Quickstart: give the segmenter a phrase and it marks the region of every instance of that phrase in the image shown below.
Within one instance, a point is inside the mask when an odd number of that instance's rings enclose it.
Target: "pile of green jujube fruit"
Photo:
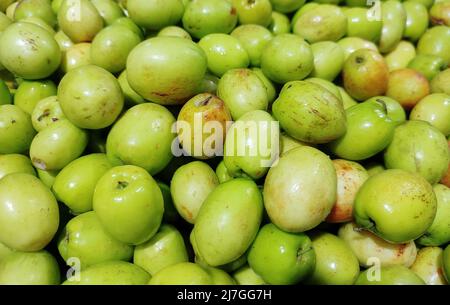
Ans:
[[[450,281],[450,0],[307,0],[0,0],[0,284],[133,284],[254,285],[333,284],[337,285],[446,284]]]

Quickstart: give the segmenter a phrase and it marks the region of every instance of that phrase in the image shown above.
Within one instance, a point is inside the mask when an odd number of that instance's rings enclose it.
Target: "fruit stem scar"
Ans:
[[[128,185],[129,183],[125,181],[118,181],[116,188],[122,190],[120,189],[125,189]]]

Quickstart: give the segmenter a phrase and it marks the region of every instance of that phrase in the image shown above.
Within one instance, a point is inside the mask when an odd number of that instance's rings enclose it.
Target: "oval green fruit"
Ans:
[[[57,96],[50,96],[39,101],[34,108],[31,119],[32,119],[32,123],[35,130],[39,132],[41,131],[55,122],[66,118],[64,114],[58,101]]]
[[[16,173],[25,173],[36,176],[36,173],[33,167],[29,158],[23,155],[17,154],[5,154],[0,156],[0,179],[9,174]]]
[[[203,204],[197,217],[193,232],[198,255],[210,266],[217,266],[229,263],[237,259],[248,249],[255,238],[262,220],[263,206],[261,193],[257,186],[253,181],[242,178],[237,178],[221,184],[214,189],[209,195]]]
[[[374,272],[373,267],[361,272],[355,284],[356,285],[425,285],[424,281],[412,271],[406,267],[401,265],[393,265],[389,266],[381,267],[378,272]]]
[[[19,107],[30,115],[32,115],[34,109],[39,101],[47,97],[56,95],[57,89],[54,83],[48,79],[44,81],[24,81],[20,84],[15,93],[14,98],[14,104]]]
[[[208,272],[198,265],[193,263],[187,262],[184,262],[164,268],[153,276],[149,282],[150,285],[213,285],[213,280]]]
[[[23,153],[28,150],[35,134],[36,133],[32,125],[30,116],[17,106],[13,105],[0,105],[0,154]]]
[[[450,120],[447,118],[450,118],[450,95],[442,93],[435,93],[427,96],[421,100],[419,102],[413,109],[410,114],[410,120],[419,120],[426,121],[438,129],[446,136],[450,136]]]

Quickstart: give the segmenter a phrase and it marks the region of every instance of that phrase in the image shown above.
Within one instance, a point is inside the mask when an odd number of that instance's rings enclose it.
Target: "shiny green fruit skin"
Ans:
[[[214,267],[232,262],[241,256],[248,249],[255,238],[262,220],[263,206],[261,193],[256,185],[253,181],[242,178],[237,178],[221,184],[212,191],[205,201],[197,217],[193,231],[198,253],[196,252],[207,264]]]
[[[283,285],[296,284],[311,274],[315,266],[315,255],[311,241],[308,236],[303,233],[289,233],[282,231],[272,224],[268,224],[261,228],[249,251],[248,258],[249,264],[253,270],[263,278],[266,283],[273,284]]]
[[[345,35],[347,31],[347,17],[337,5],[321,4],[301,14],[293,23],[293,33],[302,37],[310,43],[313,43],[321,41],[337,41]]]
[[[41,131],[55,122],[66,118],[57,99],[57,96],[50,96],[39,101],[34,108],[31,118],[34,129],[39,132]]]
[[[209,71],[220,77],[230,70],[240,68],[245,68],[249,66],[250,62],[249,56],[242,43],[236,38],[227,34],[213,33],[203,37],[198,44],[201,49],[205,52],[207,59]]]
[[[52,239],[58,228],[59,220],[58,205],[56,200],[51,192],[39,179],[32,175],[23,173],[15,173],[6,176],[0,180],[0,242],[12,249],[20,251],[38,251],[44,248]]]
[[[316,77],[331,81],[333,81],[341,71],[344,64],[344,53],[341,47],[337,43],[329,41],[321,41],[323,42],[318,42],[311,45],[311,49],[313,53],[314,59],[314,68],[310,76],[312,77]]]
[[[188,39],[188,40],[192,40],[192,38],[188,32],[181,27],[177,26],[168,26],[166,27],[165,27],[158,32],[157,36],[161,36],[178,37]]]
[[[271,0],[272,6],[275,11],[282,13],[289,13],[293,12],[297,10],[304,5],[305,1],[301,0]]]
[[[11,104],[12,102],[12,97],[8,87],[4,81],[2,80],[0,80],[0,105]]]
[[[179,263],[188,262],[188,255],[183,238],[179,231],[174,226],[163,224],[159,230],[150,240],[143,244],[136,246],[133,257],[133,263],[141,267],[153,276],[161,270],[165,268]]]
[[[19,107],[24,111],[31,115],[37,103],[44,98],[56,95],[57,89],[55,85],[51,80],[47,80],[45,81],[24,81],[20,84],[15,93],[14,98],[14,104]]]
[[[310,74],[314,67],[314,62],[313,53],[309,44],[302,38],[293,34],[282,34],[273,38],[266,46],[261,55],[261,68],[263,72],[268,78],[277,83],[283,84],[289,81],[298,80],[302,80]]]
[[[345,110],[357,104],[357,101],[352,98],[345,90],[345,89],[340,86],[338,86],[338,89],[340,93],[342,99],[344,110]]]
[[[433,188],[435,194],[437,199],[437,210],[436,215],[432,224],[427,230],[424,235],[417,240],[420,245],[429,246],[439,246],[444,245],[450,241],[450,188],[442,184],[436,184]]]
[[[51,189],[53,185],[57,175],[59,172],[59,170],[51,171],[45,171],[38,168],[36,168],[37,174],[37,176],[44,184],[46,186],[50,189]]]
[[[273,37],[272,33],[266,28],[260,25],[254,24],[246,24],[238,27],[233,30],[230,35],[236,38],[240,41],[244,48],[247,52],[249,56],[251,66],[256,67],[260,66],[260,59],[262,52],[267,44]]]
[[[122,17],[115,20],[112,25],[121,25],[126,27],[131,30],[138,35],[141,39],[141,41],[144,37],[142,29],[133,22],[130,18],[126,17]]]
[[[449,41],[450,37],[450,27],[440,25],[430,28],[422,35],[418,42],[417,47],[417,53],[420,54],[435,55],[440,57],[444,60],[447,65],[450,64],[450,45]]]
[[[116,240],[107,233],[102,226],[95,212],[91,211],[77,216],[71,219],[65,226],[58,239],[58,249],[61,256],[67,263],[70,258],[77,257],[80,262],[80,268],[84,269],[92,265],[113,260],[119,260],[128,261],[132,256],[133,252],[133,248],[126,244]]]
[[[54,27],[57,21],[54,13],[51,6],[50,1],[46,0],[21,0],[17,6],[14,13],[14,20],[17,21],[27,18],[32,17],[36,17],[41,19],[46,22],[49,26]]]
[[[127,105],[131,107],[135,105],[140,104],[145,102],[145,99],[138,94],[133,90],[129,84],[127,77],[127,71],[125,70],[118,76],[118,81],[124,95],[125,103]]]
[[[224,161],[222,160],[217,167],[215,171],[216,174],[220,183],[223,183],[233,179],[233,178],[230,173],[229,173],[227,168],[225,165]]]
[[[93,208],[106,231],[116,239],[125,243],[134,245],[138,245],[147,241],[155,235],[161,223],[164,210],[164,206],[162,194],[156,181],[144,169],[130,165],[125,165],[112,168],[101,177],[95,188],[93,199]]]
[[[257,274],[255,272],[250,266],[246,265],[237,270],[233,273],[233,277],[237,284],[240,285],[265,285],[268,283],[265,283],[263,279]]]
[[[92,64],[96,65],[107,70],[112,73],[122,72],[126,66],[127,57],[134,47],[141,42],[139,35],[124,26],[113,25],[105,28],[98,33],[93,40],[90,53]]]
[[[435,55],[422,54],[418,54],[409,62],[408,67],[415,70],[419,72],[426,77],[429,81],[433,79],[439,72],[445,70],[447,66],[443,58]]]
[[[63,282],[63,285],[144,285],[150,280],[151,276],[144,270],[140,267],[130,263],[121,261],[109,261],[90,266],[80,272],[78,281],[76,276],[75,276]]]
[[[181,0],[168,0],[164,1],[150,0],[128,0],[127,5],[127,10],[131,19],[139,26],[149,30],[159,30],[166,26],[177,24],[183,16],[184,8],[183,4]]]
[[[213,0],[197,0],[195,1],[190,1],[187,5],[182,20],[183,28],[187,30],[193,37],[200,39],[209,34],[214,33],[230,33],[235,27],[238,20],[237,11],[232,5],[231,1]]]
[[[403,35],[405,29],[406,19],[406,14],[405,10],[400,1],[394,0],[389,0],[381,3],[382,20],[383,24],[381,35],[379,43],[379,48],[380,52],[385,53],[392,51],[401,39]]]
[[[122,9],[116,1],[112,0],[91,0],[92,3],[96,8],[103,19],[105,25],[109,25],[114,24],[115,20],[125,17],[124,13]]]
[[[430,15],[431,23],[434,25],[439,25],[439,24],[443,25],[450,26],[450,5],[449,1],[443,0],[445,1],[436,1],[430,9]]]
[[[91,154],[79,158],[71,162],[59,172],[53,185],[52,189],[58,201],[62,202],[67,206],[68,206],[71,212],[76,215],[92,210],[92,198],[96,184],[101,177],[112,167],[105,154]]]
[[[359,262],[360,266],[367,268],[371,267],[375,260],[379,266],[402,265],[409,267],[414,263],[417,253],[417,249],[413,240],[408,243],[396,244],[390,243],[382,239],[371,232],[366,230],[362,230],[354,223],[346,223],[341,226],[338,232],[338,236],[346,243],[357,257]]]
[[[397,45],[392,51],[385,55],[386,64],[387,64],[390,72],[394,70],[406,68],[411,60],[415,58],[416,54],[415,46],[411,42],[402,40]]]
[[[267,94],[267,88],[259,76],[253,71],[249,69],[232,69],[225,73],[218,82],[217,91],[218,97],[222,99],[229,110],[232,118],[237,120],[248,112],[259,110],[267,110],[269,103],[269,98]]]
[[[278,157],[279,153],[279,127],[277,123],[269,113],[261,110],[256,110],[247,113],[240,117],[228,130],[224,148],[224,162],[229,174],[235,177],[247,176],[253,179],[258,179],[263,177]]]
[[[17,106],[13,105],[0,105],[0,154],[23,153],[28,150],[35,134],[31,121],[30,116]]]
[[[425,247],[419,250],[416,260],[410,269],[418,276],[428,285],[446,285],[448,284],[443,273],[443,249],[438,247]]]
[[[246,0],[230,0],[236,10],[238,18],[240,24],[253,24],[260,25],[265,27],[269,25],[271,21],[272,7],[270,0],[255,0],[250,2]]]
[[[194,224],[202,205],[209,194],[219,185],[219,181],[213,169],[206,163],[199,161],[194,161],[180,167],[175,171],[170,184],[171,193],[175,207],[183,219],[190,223]],[[195,180],[191,178],[195,176]]]
[[[60,285],[60,272],[58,264],[55,258],[51,254],[44,250],[36,252],[14,252],[10,254],[2,260],[0,262],[0,285]]]
[[[276,11],[272,11],[272,20],[268,28],[275,36],[277,35],[289,33],[290,31],[290,22],[289,18],[285,15]]]
[[[450,68],[448,68],[440,72],[434,77],[430,83],[431,91],[433,93],[444,93],[448,95],[450,95],[450,87],[448,86],[450,82]]]
[[[344,52],[344,59],[347,60],[350,55],[354,52],[360,49],[370,49],[374,51],[378,52],[378,48],[377,47],[373,42],[365,40],[361,38],[357,37],[344,37],[337,42],[341,47]]]
[[[61,61],[61,54],[60,49],[52,34],[41,27],[34,24],[22,22],[17,22],[7,28],[0,37],[0,60],[4,67],[16,75],[29,80],[42,79],[51,75],[58,67]]]
[[[69,71],[79,67],[91,64],[91,42],[86,42],[84,43],[80,43],[70,46],[64,53],[60,69],[65,73],[69,72]]]
[[[211,276],[208,272],[198,265],[193,263],[187,262],[176,264],[163,269],[154,275],[151,279],[148,284],[153,285],[213,285],[213,280]]]
[[[320,285],[353,285],[357,278],[360,270],[358,261],[355,255],[345,242],[338,237],[332,234],[323,232],[319,232],[311,236],[312,246],[316,255],[316,262],[314,270],[312,274],[307,280],[309,284]]]
[[[58,24],[60,29],[75,43],[92,41],[95,36],[104,26],[104,21],[100,14],[92,2],[88,0],[81,0],[77,2],[74,2],[70,0],[64,0],[58,12]]]
[[[211,277],[214,286],[215,285],[236,285],[236,283],[234,279],[226,272],[220,269],[212,267],[206,266],[202,267]]]
[[[427,96],[420,101],[413,109],[410,114],[410,120],[419,120],[426,121],[441,131],[446,137],[450,135],[450,120],[448,119],[450,116],[450,96],[446,94],[442,93],[435,93]]]
[[[164,206],[163,222],[166,223],[173,224],[171,223],[176,223],[180,218],[180,216],[177,211],[174,205],[170,191],[170,187],[166,184],[162,182],[157,182],[159,186],[163,196]]]
[[[387,115],[395,124],[397,126],[401,124],[406,121],[406,114],[404,108],[395,100],[389,97],[385,96],[377,96],[369,99],[365,102],[374,102],[378,101],[379,103],[382,102],[386,106],[387,114]]]
[[[327,217],[336,201],[337,191],[337,178],[335,169],[332,162],[327,155],[316,149],[308,146],[303,146],[291,150],[280,158],[278,164],[270,169],[266,177],[263,190],[264,196],[264,204],[270,220],[278,227],[287,232],[303,232],[312,229],[322,222]]]
[[[16,173],[25,173],[36,176],[36,173],[33,167],[29,158],[23,155],[17,154],[5,154],[0,156],[0,179],[9,174]]]
[[[108,158],[113,165],[118,165],[127,164],[139,166],[145,169],[152,175],[156,174],[166,167],[172,158],[171,146],[176,134],[171,132],[172,125],[175,123],[175,119],[171,113],[163,106],[152,103],[144,103],[130,108],[116,123],[108,134],[106,146],[107,154]]]
[[[4,245],[5,244],[0,243],[0,264],[2,260],[7,256],[12,253],[13,253],[13,250]]]
[[[327,143],[342,136],[346,131],[346,121],[344,108],[341,100],[322,86],[310,82],[300,81],[294,81],[285,84],[279,95],[278,99],[273,104],[272,109],[274,117],[280,121],[280,127],[285,130],[287,134],[298,140],[310,143]]]
[[[66,119],[57,122],[44,129],[35,136],[30,146],[30,157],[35,167],[44,170],[60,170],[72,161],[79,157],[83,152],[87,145],[88,140],[88,136],[87,132],[77,127]]]
[[[61,51],[62,52],[66,52],[70,47],[74,45],[74,42],[61,30],[59,30],[54,36],[54,38],[58,45]]]
[[[426,232],[432,223],[435,216],[437,207],[436,198],[431,185],[422,177],[417,174],[398,169],[393,169],[384,171],[369,178],[359,191],[355,199],[354,212],[354,216],[357,224],[361,227],[369,230],[387,241],[394,243],[406,243],[419,237]]]
[[[139,95],[148,100],[156,103],[165,105],[182,104],[195,94],[205,75],[207,66],[207,61],[205,53],[198,45],[191,41],[183,38],[175,37],[154,37],[143,42],[134,48],[129,55],[127,61],[127,77],[130,85]]]
[[[269,104],[273,103],[277,96],[277,90],[275,87],[274,83],[264,75],[263,71],[259,68],[256,67],[251,69],[259,78],[263,83],[267,93],[268,101],[269,99]]]
[[[380,278],[378,280],[375,275],[375,273],[373,279],[370,275],[371,269],[361,272],[355,284],[356,285],[425,285],[424,281],[412,271],[406,267],[401,265],[394,265],[390,266],[381,267],[379,271]]]
[[[367,8],[355,7],[354,8],[345,9],[344,13],[347,17],[347,36],[352,37],[359,37],[369,41],[376,42],[380,39],[382,26],[382,20],[369,20],[368,16],[370,11]]]
[[[111,125],[119,115],[124,105],[124,97],[117,79],[109,72],[99,67],[92,65],[87,65],[75,69],[68,72],[61,81],[58,87],[58,100],[65,115],[72,123],[81,128],[92,129],[100,129]]]
[[[418,173],[426,179],[432,184],[439,182],[446,172],[448,167],[449,160],[448,146],[445,136],[437,129],[427,122],[421,121],[409,121],[396,128],[393,139],[384,154],[384,160],[387,168],[396,168]]]
[[[396,125],[389,117],[387,111],[385,104],[376,100],[366,102],[353,106],[346,110],[347,127],[347,131],[344,136],[330,143],[330,148],[333,153],[339,157],[349,160],[363,160],[371,157],[382,151],[388,146],[392,139]]]
[[[429,18],[427,8],[423,4],[410,1],[406,1],[402,3],[402,4],[406,14],[406,22],[404,32],[402,36],[414,42],[420,39],[420,38],[427,29],[429,22]]]

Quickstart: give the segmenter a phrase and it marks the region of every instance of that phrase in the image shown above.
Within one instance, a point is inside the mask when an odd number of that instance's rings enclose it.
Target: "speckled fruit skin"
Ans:
[[[298,19],[293,22],[293,33],[299,35],[311,44],[319,41],[337,41],[345,35],[347,31],[347,17],[337,5],[321,4],[305,12],[298,17]]]
[[[406,267],[401,265],[392,265],[390,266],[381,267],[379,271],[380,279],[378,280],[369,276],[370,269],[365,271],[361,272],[354,285],[425,285],[424,281],[412,271]]]
[[[283,84],[289,81],[298,80],[302,80],[310,74],[314,67],[314,63],[313,54],[310,45],[302,38],[293,34],[282,34],[273,38],[266,46],[261,55],[261,68],[266,76],[273,81],[277,83]]]
[[[183,27],[195,38],[200,39],[205,36],[212,33],[230,33],[236,25],[238,21],[237,12],[230,1],[216,0],[196,0],[194,1],[190,1],[185,8],[185,11],[182,20]]]
[[[145,270],[138,266],[127,262],[113,260],[93,265],[80,272],[80,280],[78,281],[69,279],[62,283],[62,285],[143,285],[147,284],[151,277]]]
[[[76,2],[69,0],[64,0],[58,12],[58,24],[61,30],[75,43],[92,41],[95,36],[104,26],[104,22],[96,7],[88,0],[80,0]]]
[[[93,197],[93,208],[97,215],[103,227],[111,236],[120,241],[132,245],[138,245],[147,241],[156,234],[162,220],[164,209],[163,197],[159,186],[150,174],[140,167],[129,165],[115,167],[111,169],[102,176],[96,185]]]
[[[387,241],[394,243],[405,243],[420,237],[430,227],[436,214],[437,205],[436,198],[431,185],[424,178],[417,174],[398,169],[392,169],[384,171],[369,178],[359,191],[355,199],[354,212],[354,216],[358,226],[371,231]]]
[[[315,234],[311,234],[312,246],[316,255],[316,264],[313,273],[307,280],[308,284],[321,285],[353,285],[359,274],[360,270],[357,257],[343,240],[332,234],[324,232],[316,232]]]
[[[410,269],[424,281],[428,285],[446,285],[448,284],[443,273],[443,249],[439,247],[424,247],[419,250],[416,260]]]
[[[60,285],[60,272],[58,263],[54,257],[48,252],[43,250],[36,252],[14,252],[9,255],[3,260],[0,261],[0,284],[5,285]]]
[[[417,253],[417,249],[414,241],[402,244],[394,244],[386,241],[369,231],[360,229],[355,223],[346,223],[341,226],[338,232],[338,236],[348,245],[357,257],[360,265],[367,268],[371,267],[371,260],[376,257],[380,262],[380,266],[399,265],[403,265],[406,267],[410,267],[415,261]]]
[[[14,13],[14,20],[17,21],[27,18],[32,17],[38,18],[42,20],[52,27],[56,26],[56,17],[53,11],[49,0],[21,0],[17,6]]]
[[[218,82],[217,94],[224,102],[234,120],[238,120],[242,116],[250,111],[261,110],[267,111],[269,99],[265,85],[259,76],[253,71],[249,69],[233,69],[226,72]]]
[[[213,169],[206,163],[199,161],[194,161],[180,167],[175,171],[170,184],[170,189],[174,204],[179,214],[188,222],[194,224],[203,203],[209,194],[219,185],[219,181]]]
[[[347,126],[347,132],[342,136],[329,144],[329,148],[333,153],[341,158],[352,160],[363,160],[372,157],[386,148],[392,140],[396,124],[391,119],[388,114],[386,106],[382,100],[370,100],[351,107],[346,110]]]
[[[108,134],[106,145],[106,149],[108,158],[113,165],[118,165],[127,164],[139,166],[145,169],[152,175],[156,174],[166,167],[172,158],[171,146],[176,134],[172,132],[172,127],[175,122],[173,115],[163,106],[152,103],[144,103],[130,108],[117,122]]]
[[[291,150],[280,158],[277,166],[271,168],[266,177],[263,191],[265,208],[271,221],[281,229],[288,232],[303,232],[311,229],[315,227],[324,220],[330,212],[337,198],[337,178],[335,169],[332,162],[329,157],[315,148],[305,146],[297,148]]]
[[[60,255],[66,262],[70,258],[75,257],[79,258],[81,270],[90,266],[107,261],[116,260],[120,260],[129,261],[133,254],[133,247],[119,241],[109,235],[102,226],[95,212],[91,211],[77,216],[71,219],[66,225],[58,238],[58,250]]]
[[[197,217],[193,232],[193,238],[197,255],[210,266],[220,266],[231,262],[243,255],[250,246],[257,234],[262,219],[263,209],[263,205],[261,193],[256,184],[252,180],[241,178],[237,178],[221,184],[212,191],[205,201]]]
[[[436,3],[431,7],[430,11],[430,15],[431,23],[434,25],[443,25],[450,26],[450,2],[448,1],[441,1],[437,3]]]
[[[39,26],[28,22],[17,22],[7,28],[0,37],[0,59],[3,66],[16,75],[30,80],[46,78],[56,71],[61,61],[61,53],[59,47],[51,33]]]
[[[39,179],[32,175],[24,173],[14,173],[5,177],[0,180],[0,242],[12,249],[20,251],[38,251],[44,248],[52,239],[58,229],[59,219],[58,205],[56,200],[51,192]]]
[[[383,57],[375,51],[367,49],[361,49],[352,53],[345,62],[342,73],[343,73],[343,79],[344,87],[349,94],[354,98],[361,101],[377,95],[384,95],[387,89],[389,77],[388,67]]]
[[[214,134],[203,129],[199,130],[199,134],[196,133],[195,120],[196,122],[196,116],[199,116],[204,127],[209,122],[218,122],[222,128],[222,143],[216,143],[216,145],[223,144],[226,138],[227,126],[227,122],[230,122],[232,119],[229,111],[223,100],[213,94],[207,93],[203,93],[197,95],[184,104],[178,115],[177,121],[187,122],[191,128],[189,133],[187,130],[181,130],[178,135],[178,138],[185,152],[194,157],[200,159],[207,159],[212,157],[209,151],[205,151],[204,146],[210,136],[214,135]],[[196,143],[199,142],[200,136],[202,136],[202,140],[201,144],[202,150],[199,152],[194,150]],[[189,142],[191,146],[187,146]]]
[[[340,159],[333,160],[333,164],[336,170],[337,178],[337,199],[330,213],[326,218],[326,222],[333,223],[338,223],[351,221],[353,217],[353,208],[354,200],[359,189],[369,177],[369,175],[365,169],[358,163],[351,161]]]
[[[87,65],[72,70],[63,77],[58,87],[58,99],[62,109],[67,118],[78,127],[89,129],[100,129],[111,125],[119,115],[124,105],[124,97],[117,79],[110,73],[102,68],[92,65]]]
[[[420,174],[432,184],[438,183],[446,173],[450,158],[447,141],[443,134],[437,129],[427,122],[413,120],[405,123],[396,128],[392,141],[385,151],[384,158],[385,164],[387,168],[396,168],[418,173]]]
[[[105,154],[90,154],[79,158],[71,162],[58,173],[52,188],[55,195],[59,202],[63,202],[70,209],[71,213],[77,215],[92,210],[92,198],[96,184],[101,177],[112,167]]]
[[[193,42],[183,38],[175,37],[156,37],[147,40],[135,47],[128,56],[127,65],[127,76],[130,86],[140,95],[146,99],[156,103],[166,105],[183,104],[196,93],[205,75],[207,66],[206,55],[200,47]]]
[[[428,246],[439,246],[444,245],[450,241],[450,188],[444,185],[440,184],[436,184],[433,188],[437,199],[437,212],[434,220],[432,224],[423,236],[417,240],[418,244]]]
[[[87,145],[88,141],[88,133],[72,124],[69,120],[65,119],[58,121],[39,132],[33,139],[30,146],[30,157],[35,167],[44,170],[59,170],[63,168],[72,161],[79,157],[83,152]]]
[[[103,68],[112,73],[122,72],[126,66],[127,58],[132,49],[141,42],[139,35],[124,26],[114,25],[105,28],[98,33],[94,39],[90,51],[90,57],[93,64]]]
[[[410,110],[423,98],[427,96],[430,92],[430,85],[427,79],[421,73],[409,68],[405,68],[392,71],[389,76],[388,86],[386,91],[386,95],[394,99],[400,103],[406,110]]]
[[[449,161],[449,165],[446,173],[443,178],[442,178],[440,182],[448,187],[450,187],[450,163]],[[448,139],[449,155],[450,153],[450,139]]]
[[[182,0],[166,0],[162,1],[158,0],[129,0],[127,3],[127,10],[131,19],[139,26],[151,31],[156,31],[161,29],[166,26],[177,24],[182,18],[184,10],[184,6]]]
[[[410,114],[410,120],[421,120],[426,121],[441,131],[446,137],[450,135],[450,120],[447,118],[450,118],[450,95],[442,93],[435,93],[427,96],[419,101],[413,109]]]
[[[13,105],[0,105],[0,154],[17,153],[23,153],[29,148],[34,136],[36,132],[33,128],[30,116],[17,106]]]
[[[327,143],[342,136],[346,131],[346,121],[344,108],[341,100],[329,91],[320,85],[309,82],[301,81],[296,81],[285,84],[278,98],[274,103],[272,107],[273,114],[276,119],[280,121],[281,128],[285,130],[287,134],[298,140],[310,143]]]
[[[31,117],[33,126],[36,131],[41,131],[45,128],[58,121],[66,118],[61,108],[56,96],[50,96],[39,101],[36,105],[32,113]]]

